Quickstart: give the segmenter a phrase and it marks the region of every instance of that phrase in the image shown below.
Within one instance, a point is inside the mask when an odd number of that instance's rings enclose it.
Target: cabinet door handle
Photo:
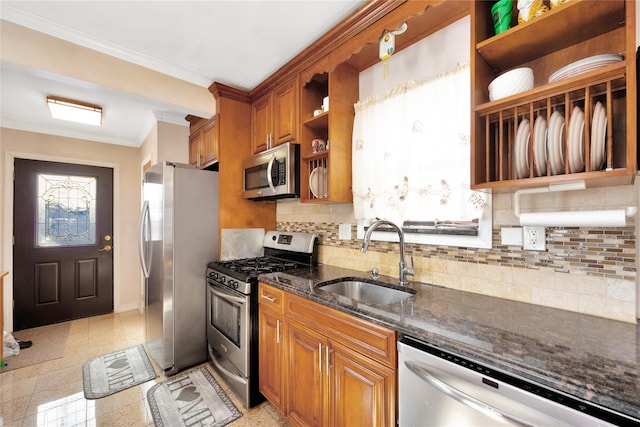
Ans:
[[[326,359],[325,364],[326,362],[326,376],[329,377],[329,371],[331,366],[330,365],[329,360],[331,349],[330,351],[329,346],[326,346],[325,349],[325,353]]]
[[[319,370],[321,374],[322,372],[322,343],[319,343],[319,350],[318,354],[319,364]]]
[[[276,329],[277,337],[277,344],[280,344],[280,322],[281,321],[277,320],[277,331]]]

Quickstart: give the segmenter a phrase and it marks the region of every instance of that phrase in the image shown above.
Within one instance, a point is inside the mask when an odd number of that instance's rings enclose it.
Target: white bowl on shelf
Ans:
[[[526,67],[521,67],[509,71],[495,78],[488,86],[489,92],[489,97],[490,101],[494,101],[503,98],[532,89],[534,86],[534,82],[533,69]]]

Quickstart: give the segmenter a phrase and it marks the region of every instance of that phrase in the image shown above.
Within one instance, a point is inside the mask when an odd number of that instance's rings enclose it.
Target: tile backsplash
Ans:
[[[414,280],[487,295],[578,312],[636,324],[636,229],[634,225],[622,227],[546,227],[546,251],[525,251],[521,247],[501,245],[500,227],[510,225],[503,219],[509,214],[501,211],[511,209],[505,198],[494,195],[494,219],[492,248],[488,249],[410,244],[406,244],[407,256],[413,256],[415,272]],[[372,241],[366,254],[360,252],[361,239],[357,239],[351,204],[308,205],[290,201],[278,204],[277,225],[278,230],[313,232],[320,237],[319,259],[321,263],[366,271],[374,267],[378,268],[381,274],[398,277],[398,243]],[[338,227],[340,223],[352,223],[352,240],[338,240]],[[503,218],[496,221],[495,216]]]

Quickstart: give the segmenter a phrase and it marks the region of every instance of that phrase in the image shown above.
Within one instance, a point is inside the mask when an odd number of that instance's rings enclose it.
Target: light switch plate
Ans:
[[[339,240],[351,240],[351,224],[347,223],[343,224],[339,224]]]
[[[540,227],[524,226],[523,229],[523,248],[526,250],[533,250],[544,251],[546,248],[546,236],[545,227]]]
[[[503,245],[518,246],[522,247],[523,242],[522,240],[523,238],[522,227],[502,227],[501,230],[501,244]]]

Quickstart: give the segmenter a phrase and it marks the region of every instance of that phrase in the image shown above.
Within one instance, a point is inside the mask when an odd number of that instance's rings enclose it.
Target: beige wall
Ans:
[[[208,89],[113,57],[45,34],[34,31],[8,21],[3,21],[0,26],[1,44],[0,54],[3,60],[20,64],[93,83],[128,93],[185,107],[195,115],[203,117],[209,117],[215,114],[215,103]]]
[[[169,161],[177,163],[188,163],[188,155],[189,127],[163,122],[157,122],[157,161]]]
[[[0,245],[1,269],[11,271],[13,262],[11,246],[13,197],[11,180],[13,165],[12,159],[16,157],[89,164],[114,168],[114,310],[119,312],[138,308],[141,281],[137,249],[137,238],[138,220],[141,196],[140,149],[62,137],[0,128],[1,171],[0,178],[3,191],[0,200],[0,215],[2,215],[2,244]],[[12,298],[12,275],[5,277],[5,328],[12,330],[11,302]]]
[[[616,229],[581,229],[577,231],[547,227],[546,232],[552,248],[545,252],[525,251],[517,247],[500,246],[500,228],[520,225],[513,212],[512,193],[493,194],[493,250],[413,245],[410,249],[415,255],[416,280],[477,293],[580,312],[634,323],[640,312],[636,279],[637,254],[635,221],[631,218],[630,227]],[[398,243],[372,244],[366,254],[359,253],[359,241],[338,241],[338,223],[351,224],[354,240],[356,225],[352,204],[303,204],[298,201],[277,201],[277,227],[294,230],[316,232],[321,236],[320,259],[322,263],[365,271],[377,266],[383,275],[398,276]],[[375,65],[360,73],[360,100],[382,93],[410,79],[425,80],[469,59],[469,17],[465,17],[452,25],[398,53],[389,60],[387,73],[383,72],[382,64]],[[623,208],[638,205],[637,188],[633,185],[560,193],[551,193],[522,197],[522,212],[543,210],[552,211]],[[563,236],[576,233],[576,243],[563,242]],[[610,259],[603,259],[602,254],[611,249]],[[566,253],[576,253],[573,262]],[[618,237],[610,240],[607,235]]]
[[[500,228],[520,226],[513,212],[512,193],[493,195],[493,248],[487,249],[408,244],[407,253],[414,257],[415,273],[414,280],[475,293],[578,312],[633,323],[637,323],[636,229],[632,218],[628,227],[588,227],[582,228],[546,227],[547,250],[543,251],[525,251],[521,247],[502,245],[500,239]],[[356,222],[351,204],[308,204],[288,200],[277,203],[277,227],[283,230],[314,232],[320,236],[319,259],[320,263],[365,271],[375,267],[384,275],[398,277],[398,243],[373,242],[365,254],[358,251],[362,241],[356,237]],[[609,209],[637,206],[637,185],[598,188],[562,193],[549,193],[522,198],[522,211],[554,210]],[[338,227],[340,223],[351,224],[352,240],[338,240]]]

